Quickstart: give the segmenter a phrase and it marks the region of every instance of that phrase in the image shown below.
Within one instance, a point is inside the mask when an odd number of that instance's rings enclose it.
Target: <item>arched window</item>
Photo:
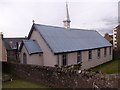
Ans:
[[[23,53],[23,64],[27,64],[27,58],[26,53]]]

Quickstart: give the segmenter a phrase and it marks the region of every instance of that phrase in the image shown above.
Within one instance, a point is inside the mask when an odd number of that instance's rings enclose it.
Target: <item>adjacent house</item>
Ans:
[[[10,62],[18,62],[19,61],[18,54],[18,50],[22,41],[23,40],[26,38],[13,37],[15,38],[3,38],[4,45],[7,52],[7,61]]]
[[[64,27],[51,26],[47,25],[35,24],[34,22],[33,24],[30,31],[28,36],[28,40],[23,40],[20,48],[20,52],[19,56],[20,58],[20,62],[24,64],[31,64],[45,66],[56,66],[54,65],[63,66],[76,64],[80,64],[78,63],[82,62],[82,69],[87,69],[102,64],[111,60],[112,60],[112,44],[111,44],[96,31],[95,30],[91,30],[79,29],[70,28],[70,20],[68,10],[68,6],[66,3],[66,17],[63,22],[64,23]]]
[[[114,28],[113,33],[113,42],[114,54],[113,52],[114,59],[120,59],[120,21],[118,25],[118,26]]]
[[[114,28],[113,33],[113,45],[115,49],[120,50],[120,23],[118,26]]]
[[[2,33],[0,33],[0,61],[14,62],[18,61],[18,49],[23,39],[26,39],[24,38],[4,38]]]
[[[5,48],[3,40],[3,35],[1,31],[0,34],[0,61],[6,62],[7,60],[7,52]]]
[[[112,45],[113,41],[113,35],[108,35],[110,34],[106,33],[104,34],[104,38],[110,42]]]

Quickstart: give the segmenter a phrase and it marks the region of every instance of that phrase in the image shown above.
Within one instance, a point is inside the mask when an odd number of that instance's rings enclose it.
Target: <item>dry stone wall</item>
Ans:
[[[75,70],[65,68],[53,67],[49,67],[33,65],[18,64],[14,63],[8,63],[4,62],[3,65],[3,72],[10,73],[22,79],[24,79],[35,82],[39,84],[42,84],[50,87],[59,88],[118,88],[118,84],[120,80],[119,76],[120,74],[110,75],[99,72],[95,72]]]

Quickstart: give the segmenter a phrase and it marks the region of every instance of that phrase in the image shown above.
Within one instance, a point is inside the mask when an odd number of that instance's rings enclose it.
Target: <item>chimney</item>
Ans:
[[[28,38],[26,35],[25,37],[26,41]]]

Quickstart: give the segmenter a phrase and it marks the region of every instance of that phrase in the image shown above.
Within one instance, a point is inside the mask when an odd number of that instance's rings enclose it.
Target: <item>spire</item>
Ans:
[[[69,15],[68,5],[66,1],[66,6],[65,17],[63,21],[65,29],[66,28],[70,28],[70,21],[71,23]]]

